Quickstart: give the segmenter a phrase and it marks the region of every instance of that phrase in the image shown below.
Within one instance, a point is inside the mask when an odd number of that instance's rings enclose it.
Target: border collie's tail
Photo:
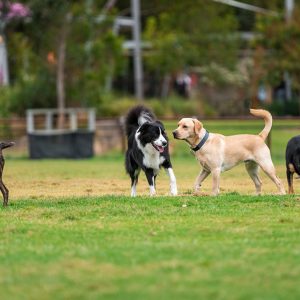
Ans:
[[[268,111],[260,109],[250,109],[250,113],[255,116],[258,117],[263,118],[265,122],[265,126],[263,130],[259,133],[259,136],[265,141],[272,127],[272,116]]]
[[[10,147],[16,144],[13,142],[1,142],[0,145],[0,150]]]
[[[140,105],[133,107],[128,113],[125,120],[125,125],[126,135],[129,136],[132,131],[135,130],[144,123],[147,122],[152,122],[156,120],[156,118],[151,110],[141,105]]]

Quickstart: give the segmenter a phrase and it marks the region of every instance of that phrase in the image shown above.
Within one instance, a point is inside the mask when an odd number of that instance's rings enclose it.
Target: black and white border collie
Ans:
[[[136,106],[128,112],[125,122],[125,128],[128,141],[128,148],[126,154],[125,168],[131,179],[131,195],[132,197],[136,196],[136,186],[138,182],[138,177],[141,170],[145,172],[150,189],[150,196],[156,195],[155,185],[155,181],[161,166],[165,169],[169,176],[170,180],[170,191],[171,195],[177,195],[177,190],[176,179],[173,171],[168,148],[168,139],[163,124],[157,120],[153,113],[147,108],[143,106]]]

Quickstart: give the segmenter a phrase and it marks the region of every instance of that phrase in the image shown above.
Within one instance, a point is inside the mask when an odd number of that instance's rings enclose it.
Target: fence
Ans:
[[[100,155],[113,150],[125,150],[125,140],[123,134],[123,128],[121,119],[98,119],[96,122],[96,129],[94,143],[94,151],[96,155]],[[0,141],[6,141],[11,140],[16,142],[15,146],[11,151],[18,153],[22,153],[26,154],[28,151],[28,141],[26,123],[26,118],[11,118],[9,119],[0,119]],[[44,120],[36,120],[42,124],[35,125],[38,127],[43,126]]]
[[[96,124],[96,129],[94,143],[94,149],[95,155],[99,155],[116,150],[125,150],[126,146],[125,140],[123,132],[122,119],[97,119]],[[24,155],[28,153],[28,142],[26,130],[26,118],[11,118],[9,119],[0,119],[0,141],[7,141],[11,140],[16,142],[16,146],[10,149],[10,151]],[[219,118],[214,120],[223,120],[225,119],[230,120],[237,119],[244,120],[249,118],[239,117],[241,118]],[[299,118],[283,118],[289,120],[295,119],[299,120]]]

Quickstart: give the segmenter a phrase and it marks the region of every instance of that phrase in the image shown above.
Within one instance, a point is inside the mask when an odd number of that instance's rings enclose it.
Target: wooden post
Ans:
[[[271,129],[267,137],[266,143],[272,153],[272,131]]]
[[[73,110],[69,112],[70,122],[70,128],[72,131],[76,131],[78,126],[77,123],[77,112]]]
[[[27,124],[27,132],[29,133],[33,133],[34,129],[34,122],[33,111],[31,110],[27,110],[27,120],[26,118]]]
[[[88,130],[93,131],[97,130],[96,129],[96,113],[95,109],[89,109],[88,114]]]
[[[47,131],[51,131],[52,129],[52,113],[51,111],[47,111],[46,113],[45,120],[45,128]]]
[[[122,152],[125,153],[126,149],[126,142],[124,126],[125,124],[125,119],[124,117],[120,117],[119,120],[118,124],[120,132]]]

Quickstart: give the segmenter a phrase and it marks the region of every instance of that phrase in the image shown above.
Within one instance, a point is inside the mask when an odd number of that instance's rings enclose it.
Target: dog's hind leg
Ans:
[[[2,193],[3,197],[3,206],[7,206],[8,202],[9,191],[8,190],[4,184],[2,178],[3,171],[5,162],[3,157],[1,152],[0,154],[0,189]]]
[[[258,174],[259,170],[259,166],[256,162],[252,161],[248,161],[244,163],[247,171],[249,175],[253,181],[255,185],[256,189],[256,194],[259,195],[261,194],[261,190],[262,182],[259,177]]]
[[[8,205],[8,201],[9,191],[8,191],[1,178],[0,183],[0,189],[2,193],[4,201],[3,202],[3,206],[7,206]]]
[[[211,172],[207,170],[203,169],[202,170],[197,177],[195,181],[194,188],[195,192],[198,192],[200,188],[203,181],[208,177]]]
[[[259,161],[258,163],[259,165],[266,174],[276,185],[281,195],[282,194],[286,194],[283,184],[282,184],[280,179],[277,177],[276,173],[275,168],[272,161],[270,157],[268,158],[265,157],[265,158]]]
[[[7,206],[8,205],[8,201],[9,191],[4,184],[2,178],[4,167],[5,161],[2,152],[3,149],[13,146],[16,143],[12,142],[1,142],[0,145],[0,189],[2,193],[4,201],[3,202],[3,206]]]
[[[140,171],[140,169],[135,169],[134,171],[130,173],[131,181],[131,197],[135,197],[136,195],[136,187],[138,182],[138,178]]]
[[[220,180],[221,170],[220,168],[216,168],[211,171],[213,180],[213,185],[212,194],[213,196],[217,196],[219,194],[220,188]]]
[[[289,170],[289,166],[287,166],[286,173],[288,184],[289,189],[288,193],[290,194],[294,194],[293,182],[293,178],[294,172],[291,172],[290,168]]]

